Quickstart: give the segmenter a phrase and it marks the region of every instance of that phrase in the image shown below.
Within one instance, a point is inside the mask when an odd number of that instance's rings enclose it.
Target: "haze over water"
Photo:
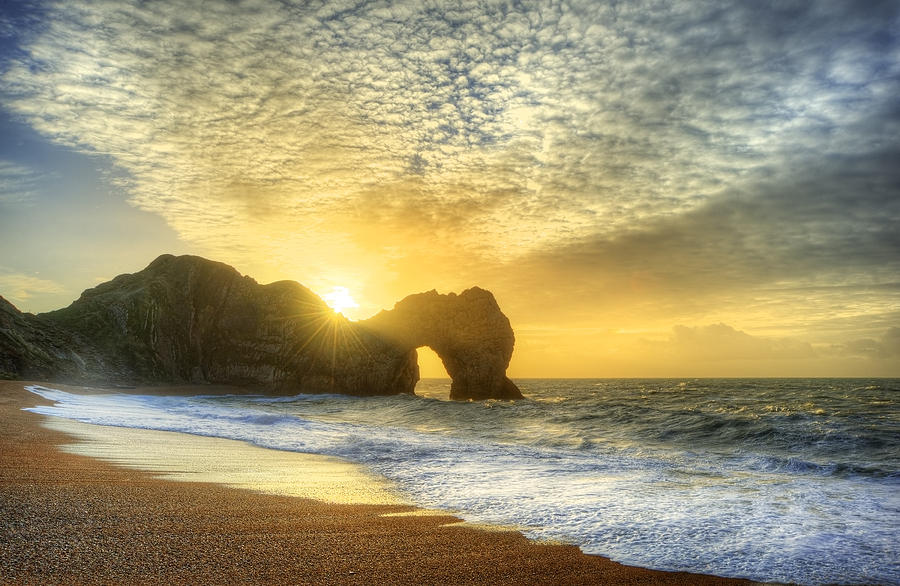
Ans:
[[[395,482],[404,496],[417,505],[454,511],[467,520],[521,526],[529,537],[568,540],[587,551],[634,565],[803,584],[900,584],[900,453],[897,443],[900,432],[899,379],[862,379],[534,379],[517,381],[529,399],[515,402],[462,403],[445,401],[447,381],[425,379],[416,390],[423,396],[358,398],[334,395],[161,397],[118,394],[81,396],[34,386],[31,391],[56,402],[52,407],[35,407],[32,411],[99,424],[160,429],[240,439],[271,448],[337,456],[360,463]]]

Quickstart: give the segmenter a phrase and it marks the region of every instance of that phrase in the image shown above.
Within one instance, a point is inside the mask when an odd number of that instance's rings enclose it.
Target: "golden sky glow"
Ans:
[[[233,265],[261,282],[296,279],[325,297],[344,287],[356,304],[331,305],[353,320],[368,317],[410,293],[480,286],[492,290],[518,333],[511,376],[900,376],[900,246],[896,237],[900,208],[900,152],[898,7],[895,3],[816,2],[767,7],[754,3],[554,1],[360,2],[66,0],[3,8],[0,187],[0,293],[24,310],[42,311],[65,305],[95,283],[142,268],[161,252],[198,254]],[[442,374],[432,362],[422,374]]]

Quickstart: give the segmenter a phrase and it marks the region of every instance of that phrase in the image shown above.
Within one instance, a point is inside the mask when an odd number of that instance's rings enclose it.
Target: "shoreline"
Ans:
[[[0,517],[5,525],[0,542],[0,583],[42,582],[117,583],[167,583],[248,581],[258,583],[356,583],[363,580],[394,584],[446,583],[451,584],[512,583],[543,584],[753,584],[749,581],[680,572],[664,572],[621,565],[602,557],[584,554],[576,546],[532,542],[517,531],[500,527],[490,531],[466,525],[451,514],[435,514],[403,503],[343,504],[269,493],[223,485],[221,476],[190,476],[176,480],[159,478],[159,470],[136,469],[108,462],[119,458],[104,441],[93,443],[93,457],[72,453],[77,449],[60,447],[79,443],[76,426],[49,428],[42,423],[51,418],[21,410],[47,401],[23,389],[26,385],[37,384],[78,393],[92,392],[82,387],[33,381],[0,381]],[[235,391],[231,388],[185,386],[95,390],[99,392],[170,394],[208,394]],[[298,453],[290,463],[329,491],[317,463]],[[156,434],[144,447],[152,454],[182,443]],[[210,454],[238,457],[238,447],[217,443],[221,438],[198,438],[215,440]],[[153,434],[174,433],[127,429],[128,441],[139,442]],[[258,458],[244,454],[244,463]]]

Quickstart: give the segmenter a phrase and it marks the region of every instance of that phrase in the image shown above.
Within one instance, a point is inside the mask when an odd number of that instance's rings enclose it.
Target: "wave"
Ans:
[[[44,388],[32,389],[56,404],[32,410],[95,423],[173,430],[245,440],[265,447],[331,455],[358,462],[395,481],[419,506],[448,509],[471,521],[523,526],[530,537],[563,539],[622,562],[661,569],[695,571],[781,582],[900,583],[900,570],[883,561],[900,558],[895,538],[900,512],[897,498],[896,405],[880,404],[885,388],[852,391],[846,384],[827,393],[808,389],[806,395],[792,380],[779,391],[771,382],[740,381],[741,390],[733,390],[734,382],[693,381],[683,386],[673,381],[522,381],[520,385],[534,399],[514,402],[459,403],[407,396],[365,398],[313,395],[274,398],[255,396],[144,397],[133,395],[73,395]]]

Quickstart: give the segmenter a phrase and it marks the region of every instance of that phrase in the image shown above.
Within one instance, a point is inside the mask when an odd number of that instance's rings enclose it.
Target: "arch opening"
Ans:
[[[451,378],[444,365],[442,360],[433,349],[428,346],[421,346],[416,349],[420,377],[415,386],[415,394],[424,397],[443,400],[449,399],[451,386]]]

